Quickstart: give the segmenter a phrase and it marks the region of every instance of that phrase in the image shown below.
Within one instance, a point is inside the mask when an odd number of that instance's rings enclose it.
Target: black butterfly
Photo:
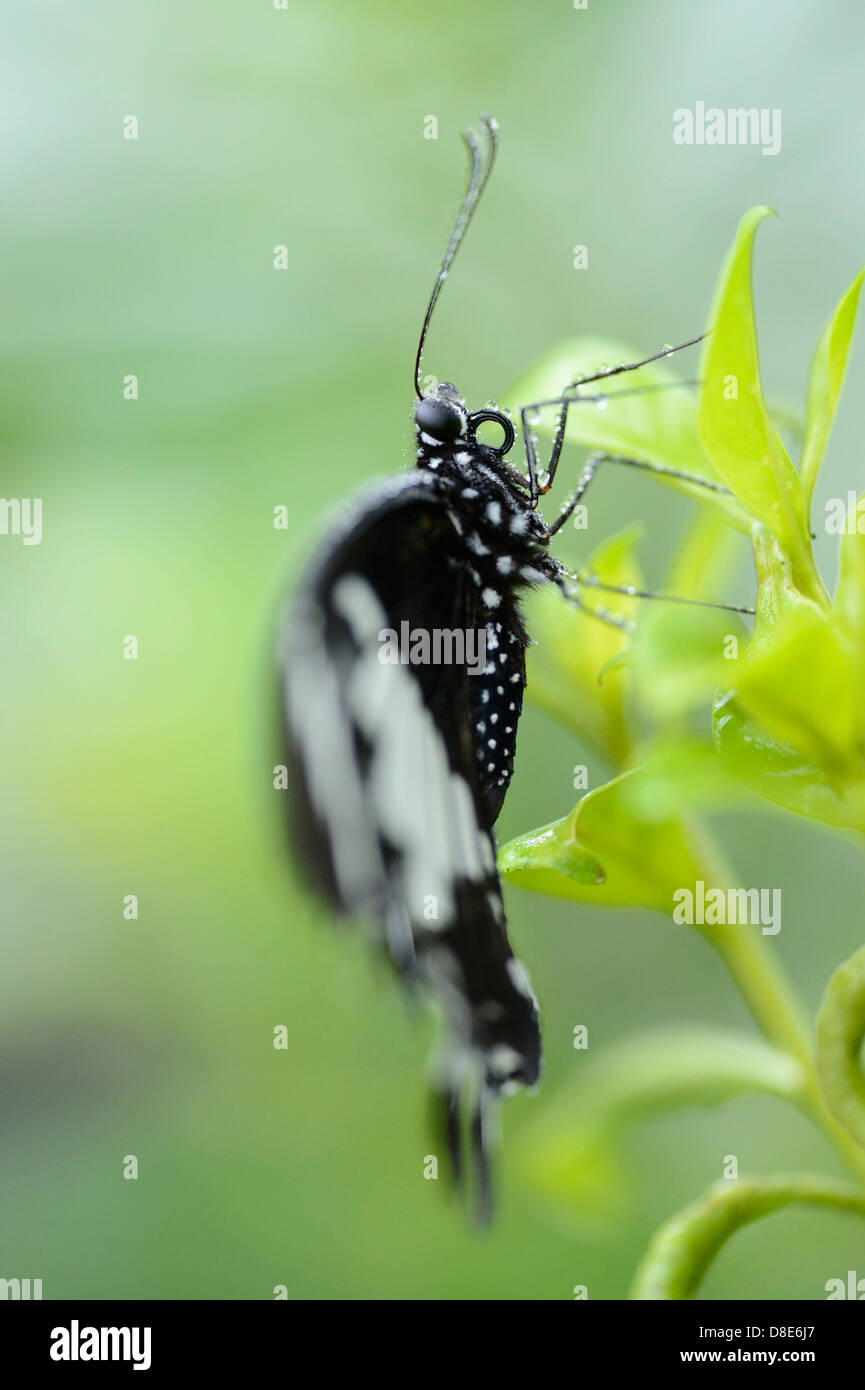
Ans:
[[[295,847],[311,883],[337,911],[360,915],[372,923],[401,977],[432,992],[445,1016],[449,1039],[438,1061],[436,1083],[450,1158],[458,1179],[462,1170],[460,1100],[467,1092],[480,1211],[489,1213],[489,1105],[499,1094],[537,1082],[542,1064],[538,1008],[525,971],[509,946],[492,834],[513,772],[517,730],[526,682],[525,653],[529,641],[520,612],[520,596],[530,586],[553,582],[571,602],[580,603],[568,581],[575,579],[550,552],[550,539],[571,513],[605,454],[592,459],[557,521],[548,527],[537,510],[539,495],[550,487],[560,455],[568,406],[586,399],[575,381],[560,398],[522,409],[527,474],[506,462],[516,434],[508,416],[494,408],[470,412],[456,387],[445,382],[424,396],[419,385],[422,350],[439,291],[494,163],[497,126],[485,117],[486,158],[474,133],[464,135],[470,158],[469,181],[425,316],[415,363],[417,468],[368,490],[325,540],[295,595],[281,633],[280,662]],[[462,641],[482,659],[445,664],[392,658],[395,633],[432,651],[436,632],[454,653]],[[531,413],[547,404],[560,408],[550,465],[539,482]],[[492,421],[503,433],[498,447],[480,441],[478,427]],[[595,615],[621,626],[624,619],[594,608]],[[705,480],[675,473],[683,481],[706,487]]]

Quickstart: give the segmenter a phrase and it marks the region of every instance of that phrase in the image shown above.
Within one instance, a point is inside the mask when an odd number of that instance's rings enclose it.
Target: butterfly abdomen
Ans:
[[[530,641],[520,613],[520,594],[530,585],[555,579],[561,568],[549,551],[549,534],[543,521],[530,507],[523,478],[491,448],[459,439],[453,445],[426,442],[420,435],[417,464],[432,473],[445,491],[450,517],[459,537],[461,566],[466,585],[466,611],[476,625],[484,648],[484,663],[470,676],[468,709],[477,781],[486,826],[491,827],[497,819],[513,773],[517,731],[526,681],[525,651]]]

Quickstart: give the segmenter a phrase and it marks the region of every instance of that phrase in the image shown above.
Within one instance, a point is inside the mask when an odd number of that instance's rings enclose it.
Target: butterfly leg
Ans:
[[[600,454],[591,455],[587,461],[577,487],[572,494],[566,501],[556,520],[552,523],[549,529],[551,535],[556,534],[569,519],[581,501],[591,482],[597,469],[607,456]]]
[[[634,624],[622,615],[614,613],[606,609],[584,603],[572,590],[568,588],[565,576],[559,576],[554,581],[566,602],[607,625],[631,635],[635,631]],[[580,582],[575,575],[566,576],[576,582]]]
[[[573,380],[559,398],[533,403],[522,407],[520,412],[526,456],[532,506],[536,506],[539,495],[546,493],[552,485],[563,446],[568,407],[583,400],[598,399],[581,397],[578,393],[586,386],[595,382],[636,370],[653,362],[699,343],[704,334],[673,347],[665,348],[639,361],[601,370],[590,376]],[[530,420],[540,408],[556,405],[560,408],[549,466],[541,481],[539,477],[536,443]],[[686,383],[671,382],[645,389],[665,389],[666,385],[675,386]]]
[[[700,343],[706,335],[702,334],[675,346],[665,347],[641,360],[633,363],[621,364],[612,368],[602,368],[591,376],[573,379],[566,390],[570,390],[587,385],[599,380],[603,380],[639,369],[661,359],[672,356],[678,352]]]
[[[693,599],[676,595],[670,595],[641,590],[634,587],[609,584],[592,575],[584,575],[572,572],[569,577],[575,582],[585,587],[634,598],[662,601],[693,606],[700,606],[748,615],[754,615],[755,610],[751,607],[713,601]]]
[[[601,452],[593,455],[587,460],[584,470],[576,489],[567,500],[559,515],[549,528],[552,536],[564,525],[580,502],[601,463],[614,463],[630,467],[659,476],[668,477],[700,487],[707,491],[729,495],[729,490],[723,485],[690,473],[664,465],[652,463],[619,455]]]

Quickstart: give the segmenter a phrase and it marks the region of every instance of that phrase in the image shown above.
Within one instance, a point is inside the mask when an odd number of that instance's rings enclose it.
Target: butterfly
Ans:
[[[606,454],[593,457],[556,521],[548,526],[538,510],[539,497],[550,489],[561,452],[568,407],[585,399],[586,382],[636,368],[668,352],[570,384],[561,397],[522,408],[527,470],[507,461],[516,437],[510,416],[494,407],[470,411],[457,387],[448,381],[421,392],[421,360],[430,320],[453,259],[492,170],[497,148],[497,125],[484,117],[485,141],[471,131],[462,135],[470,157],[467,186],[427,308],[414,365],[416,467],[372,487],[348,509],[319,546],[281,622],[278,656],[294,853],[309,882],[334,912],[365,918],[408,989],[433,996],[445,1021],[446,1039],[433,1067],[440,1128],[454,1175],[463,1180],[469,1147],[480,1219],[491,1211],[490,1155],[496,1099],[516,1089],[535,1086],[541,1073],[542,1051],[538,1006],[525,969],[509,945],[493,832],[511,780],[526,681],[527,634],[520,600],[533,586],[555,584],[569,602],[580,604],[571,574],[551,552],[551,539],[571,514]],[[532,418],[546,404],[560,409],[549,463],[540,476]],[[594,605],[593,615],[621,627],[625,620]],[[712,487],[703,479],[675,473],[681,480]]]

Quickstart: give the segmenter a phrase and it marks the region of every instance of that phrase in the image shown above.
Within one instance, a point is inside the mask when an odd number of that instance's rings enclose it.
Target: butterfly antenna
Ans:
[[[442,287],[458,249],[462,242],[476,207],[489,179],[494,163],[498,145],[498,125],[494,118],[483,115],[481,122],[488,136],[487,153],[484,162],[478,135],[472,130],[460,133],[469,155],[469,172],[466,187],[432,291],[423,322],[415,360],[414,385],[418,399],[423,399],[420,387],[420,374],[422,355],[431,318]]]

